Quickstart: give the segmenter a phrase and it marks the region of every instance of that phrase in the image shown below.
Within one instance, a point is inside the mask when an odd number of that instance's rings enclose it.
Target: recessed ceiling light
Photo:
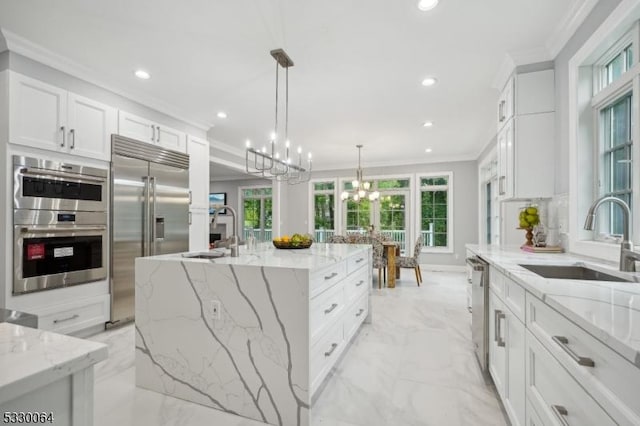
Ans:
[[[151,76],[150,75],[147,71],[140,69],[139,69],[135,71],[134,74],[137,78],[145,80],[150,79]]]
[[[430,148],[428,148],[426,149],[425,150],[426,153],[431,153],[432,151],[432,149]]]
[[[427,121],[423,123],[423,127],[431,127],[433,126],[433,122],[429,121]]]
[[[435,77],[427,77],[422,81],[422,85],[427,87],[432,86],[436,84],[437,80]]]
[[[430,10],[434,8],[438,5],[439,0],[420,0],[418,3],[418,8],[422,11],[426,11]]]
[[[223,119],[227,118],[227,114],[225,112],[221,111],[217,113],[217,117]]]

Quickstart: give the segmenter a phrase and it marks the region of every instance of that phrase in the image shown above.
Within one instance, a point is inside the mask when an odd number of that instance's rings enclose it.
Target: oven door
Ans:
[[[19,294],[85,283],[107,278],[107,266],[106,251],[107,231],[105,225],[15,225],[14,230],[14,279],[13,294]]]
[[[89,169],[95,174],[86,174],[81,166],[73,166],[39,160],[19,158],[23,164],[14,164],[14,209],[93,211],[107,211],[107,171],[99,169]],[[52,167],[57,167],[60,169],[44,168],[45,166]]]

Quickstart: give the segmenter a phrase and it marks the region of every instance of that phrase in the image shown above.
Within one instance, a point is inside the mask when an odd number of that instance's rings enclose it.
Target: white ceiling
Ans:
[[[583,0],[442,0],[437,8],[427,13],[417,10],[417,0],[350,0],[320,1],[298,0],[114,0],[99,2],[80,0],[25,0],[0,2],[0,26],[89,69],[106,84],[156,100],[193,121],[215,126],[209,134],[216,140],[242,149],[247,138],[262,146],[273,127],[275,64],[268,51],[283,47],[296,64],[290,71],[290,138],[294,144],[313,151],[315,166],[324,169],[354,165],[357,159],[356,143],[363,143],[363,165],[409,163],[459,158],[474,158],[490,138],[496,116],[497,91],[490,87],[507,53],[547,60],[550,38],[561,31]],[[133,69],[143,67],[153,75],[150,81],[140,81],[133,77]],[[432,88],[421,87],[421,80],[428,75],[436,76],[440,82]],[[225,120],[215,117],[221,109],[229,115]],[[428,129],[420,125],[428,119],[436,124]],[[434,149],[431,154],[424,153],[427,147]]]

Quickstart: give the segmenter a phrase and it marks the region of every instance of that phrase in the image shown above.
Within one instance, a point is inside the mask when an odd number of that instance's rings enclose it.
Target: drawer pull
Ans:
[[[570,426],[566,418],[568,414],[568,412],[566,408],[562,406],[558,405],[552,405],[551,408],[554,413],[563,426]]]
[[[365,310],[361,308],[357,314],[356,313],[356,317],[358,317],[362,315],[364,311]]]
[[[79,314],[75,314],[71,316],[66,318],[60,319],[56,319],[52,322],[55,324],[72,320],[79,318]]]
[[[360,280],[356,285],[356,287],[358,287],[364,284],[364,280]]]
[[[497,346],[501,347],[505,347],[505,342],[501,335],[501,319],[505,319],[506,315],[500,310],[495,310],[495,336],[494,341],[498,342],[497,343]]]
[[[359,263],[365,260],[363,259],[365,258],[360,258],[356,260],[355,263]]]
[[[325,357],[327,357],[331,356],[333,352],[334,352],[338,345],[337,343],[333,343],[330,350],[324,353]]]
[[[329,280],[333,278],[339,274],[337,272],[333,272],[331,275],[327,276],[324,277],[325,280]]]
[[[328,314],[334,310],[338,305],[339,304],[333,303],[330,308],[326,309],[325,309],[324,313],[327,314]]]
[[[582,366],[591,367],[595,367],[595,362],[590,358],[586,357],[582,357],[576,354],[572,349],[567,346],[569,342],[567,338],[563,336],[553,336],[552,338],[554,342],[555,342],[577,363]]]

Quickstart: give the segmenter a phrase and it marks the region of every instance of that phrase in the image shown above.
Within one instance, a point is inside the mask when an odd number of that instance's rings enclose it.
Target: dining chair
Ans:
[[[348,243],[347,237],[346,236],[338,235],[333,235],[328,238],[327,243],[333,243],[344,244]]]
[[[376,238],[371,238],[373,263],[373,268],[378,270],[378,279],[379,289],[381,289],[382,281],[383,276],[386,285],[386,281],[387,259],[384,255],[384,248],[382,244],[382,241]]]
[[[414,269],[418,286],[419,286],[422,281],[421,271],[419,265],[419,257],[423,243],[423,239],[422,235],[417,238],[414,248],[414,252],[412,257],[405,256],[401,256],[396,259],[396,266],[400,268],[410,268]]]

